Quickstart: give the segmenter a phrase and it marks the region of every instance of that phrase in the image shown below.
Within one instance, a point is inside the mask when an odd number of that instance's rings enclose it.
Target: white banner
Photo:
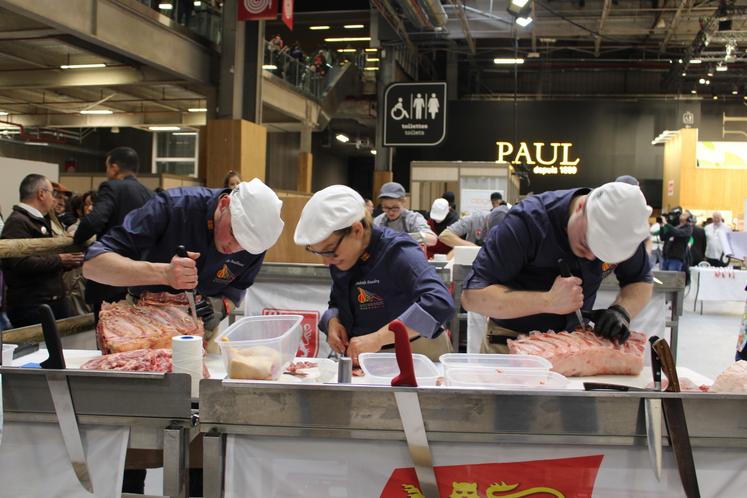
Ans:
[[[329,356],[330,349],[326,341],[326,335],[318,329],[318,322],[328,305],[330,286],[326,285],[271,283],[258,282],[247,289],[245,299],[243,304],[246,315],[262,315],[299,314],[304,317],[302,324],[302,339],[297,356],[325,358]]]
[[[671,449],[664,447],[661,481],[657,481],[645,445],[640,447],[561,445],[431,443],[441,497],[560,496],[567,498],[656,498],[684,497],[684,493]],[[226,458],[226,498],[253,496],[268,498],[307,498],[311,496],[345,498],[371,497],[392,498],[421,497],[405,442],[361,440],[346,440],[228,436]],[[702,497],[741,496],[747,484],[747,454],[739,448],[693,448]]]
[[[745,288],[747,285],[747,271],[727,268],[690,267],[692,284],[695,286],[695,299],[697,305],[697,301],[737,301],[742,302],[745,298]]]

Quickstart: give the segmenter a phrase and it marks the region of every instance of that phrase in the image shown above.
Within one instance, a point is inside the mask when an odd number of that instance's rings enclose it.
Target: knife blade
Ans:
[[[677,465],[680,477],[687,498],[699,498],[700,494],[696,470],[693,458],[692,451],[684,410],[682,398],[664,398],[662,402],[664,414],[671,444]],[[668,378],[667,392],[680,392],[679,380],[671,350],[665,339],[660,339],[654,342],[653,347],[664,371]]]
[[[188,290],[184,292],[189,304],[190,310],[193,319],[196,324],[198,320],[196,312],[196,308],[194,290]],[[176,251],[177,256],[184,258],[188,258],[188,254],[186,249],[184,245],[178,245]]]
[[[560,267],[561,276],[565,278],[569,278],[573,276],[571,272],[568,263],[563,259],[561,257],[558,261],[559,269]],[[578,309],[574,312],[581,328],[585,328],[585,324],[580,309]]]
[[[654,469],[657,480],[661,480],[662,458],[662,429],[661,425],[662,419],[662,410],[661,399],[646,398],[644,403],[646,420],[647,442],[649,453]],[[654,343],[660,339],[656,336],[649,338],[651,359],[651,365],[655,391],[661,391],[661,364],[657,354],[653,347]]]

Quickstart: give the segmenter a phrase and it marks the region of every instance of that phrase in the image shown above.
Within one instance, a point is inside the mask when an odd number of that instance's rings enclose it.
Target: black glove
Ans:
[[[618,305],[613,305],[606,309],[599,309],[591,311],[582,311],[582,315],[594,323],[594,332],[599,336],[611,340],[615,340],[620,344],[624,344],[628,339],[630,335],[629,325],[630,323],[630,316],[624,308]]]
[[[208,332],[212,331],[217,328],[220,322],[226,316],[223,300],[219,297],[203,297],[196,305],[196,314],[203,322],[205,331]]]

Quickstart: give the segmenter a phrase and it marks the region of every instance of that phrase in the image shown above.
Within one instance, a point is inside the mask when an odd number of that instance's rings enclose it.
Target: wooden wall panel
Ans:
[[[372,192],[374,204],[377,204],[377,200],[382,184],[393,181],[393,172],[389,171],[374,171],[373,182],[373,192]]]
[[[245,120],[219,119],[221,120],[210,120],[207,125],[206,182],[207,187],[222,187],[225,175],[230,169],[239,172],[243,180],[250,180],[255,177],[265,181],[266,150],[267,132],[264,127]]]
[[[281,212],[281,217],[285,223],[283,231],[278,241],[268,252],[265,258],[265,262],[300,263],[314,263],[321,264],[323,259],[306,251],[304,247],[296,245],[293,239],[294,233],[303,208],[312,194],[308,194],[291,192],[282,192],[278,191],[277,195],[283,202],[283,206]]]
[[[311,193],[312,191],[313,165],[313,155],[309,152],[298,152],[297,186],[296,190],[300,192]]]

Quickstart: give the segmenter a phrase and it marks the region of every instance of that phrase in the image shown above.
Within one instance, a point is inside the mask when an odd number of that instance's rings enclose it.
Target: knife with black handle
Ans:
[[[195,293],[193,289],[184,292],[189,304],[191,314],[193,319],[195,323],[198,323],[198,319],[196,311],[195,297]],[[179,245],[176,249],[176,255],[183,258],[187,258],[189,257],[186,249],[184,245]]]
[[[647,444],[651,460],[657,479],[661,481],[662,457],[662,403],[661,399],[647,398],[644,402],[646,420],[647,438]],[[653,345],[659,340],[659,336],[652,336],[649,340],[652,372],[653,378],[653,387],[655,391],[661,392],[661,364]]]
[[[564,278],[569,278],[573,276],[570,270],[568,263],[563,258],[558,259],[558,263],[561,275]],[[575,312],[576,317],[579,323],[579,326],[583,329],[585,328],[585,324],[580,309],[576,309]]]

